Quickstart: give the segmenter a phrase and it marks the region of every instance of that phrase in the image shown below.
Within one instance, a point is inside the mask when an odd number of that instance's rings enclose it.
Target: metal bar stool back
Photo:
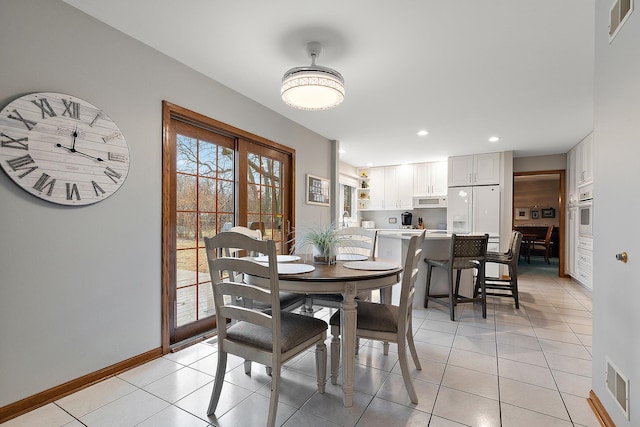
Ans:
[[[488,241],[489,235],[461,236],[453,234],[451,240],[449,259],[443,260],[425,259],[427,267],[426,289],[424,307],[427,308],[429,299],[442,304],[449,305],[451,321],[455,321],[455,313],[454,308],[458,303],[473,302],[480,302],[482,306],[482,316],[486,319],[486,295],[484,286],[485,268]],[[448,294],[430,294],[432,270],[434,267],[446,269],[448,279]],[[476,284],[473,288],[473,297],[464,297],[459,294],[461,271],[466,269],[477,269]],[[474,291],[476,286],[480,289],[479,295]],[[456,275],[455,284],[453,280],[454,269]]]
[[[508,251],[504,253],[498,252],[487,252],[486,262],[490,262],[507,265],[508,267],[508,278],[496,277],[486,277],[485,286],[487,295],[495,296],[510,297],[514,298],[516,309],[519,309],[518,285],[517,276],[517,267],[524,234],[518,231],[513,231]],[[474,294],[477,294],[480,290],[476,284]]]

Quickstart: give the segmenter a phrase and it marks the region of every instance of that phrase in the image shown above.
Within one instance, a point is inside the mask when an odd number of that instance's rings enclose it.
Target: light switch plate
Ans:
[[[397,222],[397,218],[393,217],[394,218],[389,218],[388,221],[390,224],[396,224]]]

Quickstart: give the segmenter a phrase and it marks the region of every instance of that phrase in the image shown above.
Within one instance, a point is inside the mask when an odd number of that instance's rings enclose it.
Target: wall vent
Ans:
[[[607,387],[612,396],[626,416],[627,420],[629,420],[629,382],[612,363],[607,357],[607,375],[606,379]]]
[[[619,31],[630,15],[633,10],[633,0],[616,0],[610,10],[609,37],[609,43],[611,43]]]

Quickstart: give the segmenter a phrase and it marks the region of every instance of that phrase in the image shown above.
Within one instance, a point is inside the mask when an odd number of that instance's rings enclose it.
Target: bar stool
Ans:
[[[508,278],[495,277],[485,277],[485,289],[487,290],[502,291],[500,292],[484,292],[488,295],[514,298],[516,309],[519,309],[518,285],[517,276],[517,268],[520,252],[521,245],[523,240],[523,234],[518,231],[513,231],[512,234],[509,248],[507,252],[487,252],[486,261],[488,264],[490,262],[507,265],[509,274]],[[477,283],[474,290],[474,297],[481,291]]]
[[[427,264],[426,289],[424,306],[426,309],[429,300],[449,306],[451,320],[455,321],[454,307],[459,303],[474,302],[480,302],[482,306],[482,316],[486,319],[485,266],[489,234],[481,236],[460,236],[453,234],[451,240],[449,258],[445,260],[424,259]],[[435,266],[447,270],[448,282],[448,294],[441,294],[431,295],[430,291],[432,270]],[[461,271],[467,269],[477,269],[476,285],[474,287],[474,296],[470,298],[459,295],[459,290]],[[455,289],[453,281],[453,274],[456,270]],[[480,291],[478,296],[475,291],[476,286]]]

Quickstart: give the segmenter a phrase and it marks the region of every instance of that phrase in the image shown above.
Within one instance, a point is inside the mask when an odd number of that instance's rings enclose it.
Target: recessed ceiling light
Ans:
[[[497,142],[501,139],[500,138],[496,136],[493,136],[488,139],[490,143],[491,142]]]
[[[374,164],[371,163],[367,163],[367,166],[370,167]]]
[[[345,153],[346,153],[346,150],[344,149],[339,149],[339,153],[342,153],[340,154]]]
[[[421,130],[417,132],[417,135],[420,136],[425,136],[429,134],[430,133],[426,130]]]

